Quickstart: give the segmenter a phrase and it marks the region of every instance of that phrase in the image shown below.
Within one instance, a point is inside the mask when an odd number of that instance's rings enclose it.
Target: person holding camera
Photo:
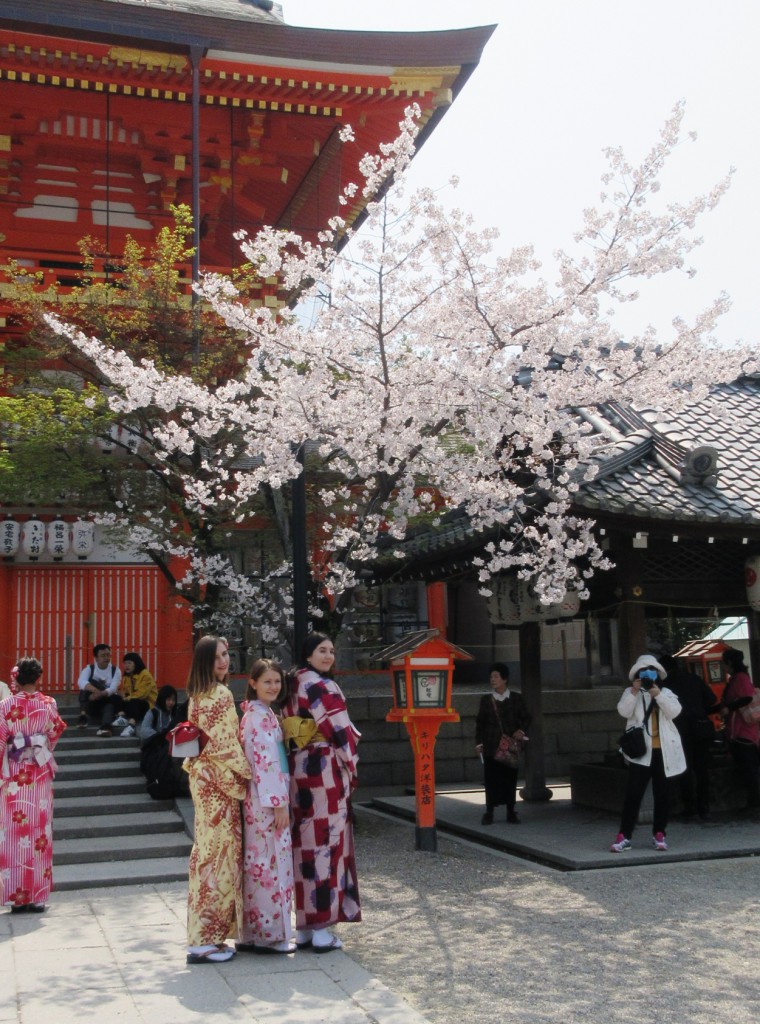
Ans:
[[[656,850],[667,851],[666,833],[669,811],[668,778],[681,774],[687,769],[680,736],[674,722],[681,710],[680,702],[672,691],[659,685],[666,676],[666,671],[652,655],[642,655],[629,671],[630,687],[625,690],[617,705],[618,713],[626,719],[626,730],[643,729],[644,750],[639,756],[632,756],[621,750],[629,768],[618,836],[610,847],[610,852],[619,853],[632,848],[631,838],[638,816],[641,803],[651,778],[653,798],[652,844]]]

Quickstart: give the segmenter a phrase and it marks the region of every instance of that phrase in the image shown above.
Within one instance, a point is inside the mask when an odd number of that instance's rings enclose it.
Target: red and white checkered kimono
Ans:
[[[321,735],[299,750],[290,751],[292,828],[295,888],[296,927],[318,929],[343,921],[355,922],[361,919],[350,804],[350,794],[357,780],[357,742],[360,735],[349,719],[343,694],[335,682],[321,677],[312,669],[300,669],[294,678],[284,715],[314,719]]]

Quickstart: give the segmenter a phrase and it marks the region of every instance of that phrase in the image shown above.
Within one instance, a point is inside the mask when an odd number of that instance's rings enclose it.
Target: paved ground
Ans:
[[[412,824],[359,808],[357,850],[365,921],[339,927],[347,951],[318,956],[306,951],[287,958],[240,955],[228,964],[189,968],[184,963],[185,886],[178,883],[54,894],[49,912],[41,917],[0,913],[0,1021],[22,1024],[117,1021],[124,1024],[175,1024],[237,1022],[248,1024],[561,1024],[576,1022],[608,1024],[754,1024],[760,992],[760,857],[730,856],[740,838],[746,854],[760,827],[750,822],[671,827],[672,853],[687,846],[722,859],[680,861],[637,848],[646,861],[604,852],[616,823],[610,819],[566,808],[558,790],[556,804],[523,806],[521,826],[494,825],[493,831],[538,849],[550,842],[577,866],[560,870],[440,834],[437,853],[416,852]],[[439,798],[439,812],[477,831],[481,794],[458,793]],[[646,840],[648,830],[640,827],[634,838]]]

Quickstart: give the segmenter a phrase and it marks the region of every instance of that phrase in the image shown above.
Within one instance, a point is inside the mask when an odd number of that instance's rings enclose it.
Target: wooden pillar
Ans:
[[[749,657],[749,667],[752,680],[756,688],[760,683],[760,612],[747,608],[748,637]]]
[[[621,673],[625,675],[640,655],[647,652],[647,639],[646,620],[644,603],[646,598],[641,573],[642,562],[645,557],[645,549],[632,549],[630,537],[623,536],[619,539],[614,555],[616,561],[621,594],[619,609],[619,622],[618,643]]]
[[[531,716],[531,724],[528,732],[529,740],[526,746],[525,765],[525,786],[520,792],[524,801],[546,801],[552,798],[552,791],[546,787],[545,768],[543,717],[542,708],[541,659],[541,626],[539,622],[525,622],[519,626],[520,672],[522,695]]]
[[[428,613],[428,627],[437,629],[441,637],[445,638],[447,634],[448,615],[447,602],[447,586],[445,582],[427,583],[426,590]]]

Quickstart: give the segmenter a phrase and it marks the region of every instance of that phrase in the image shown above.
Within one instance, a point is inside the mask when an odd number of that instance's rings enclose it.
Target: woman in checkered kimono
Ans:
[[[307,637],[303,645],[301,666],[292,677],[284,713],[283,729],[289,749],[297,943],[301,948],[311,945],[316,953],[342,947],[340,940],[326,929],[339,922],[357,922],[361,917],[355,862],[350,794],[357,783],[357,743],[360,735],[349,719],[344,697],[339,687],[330,677],[335,659],[334,645],[326,635],[315,633]]]

